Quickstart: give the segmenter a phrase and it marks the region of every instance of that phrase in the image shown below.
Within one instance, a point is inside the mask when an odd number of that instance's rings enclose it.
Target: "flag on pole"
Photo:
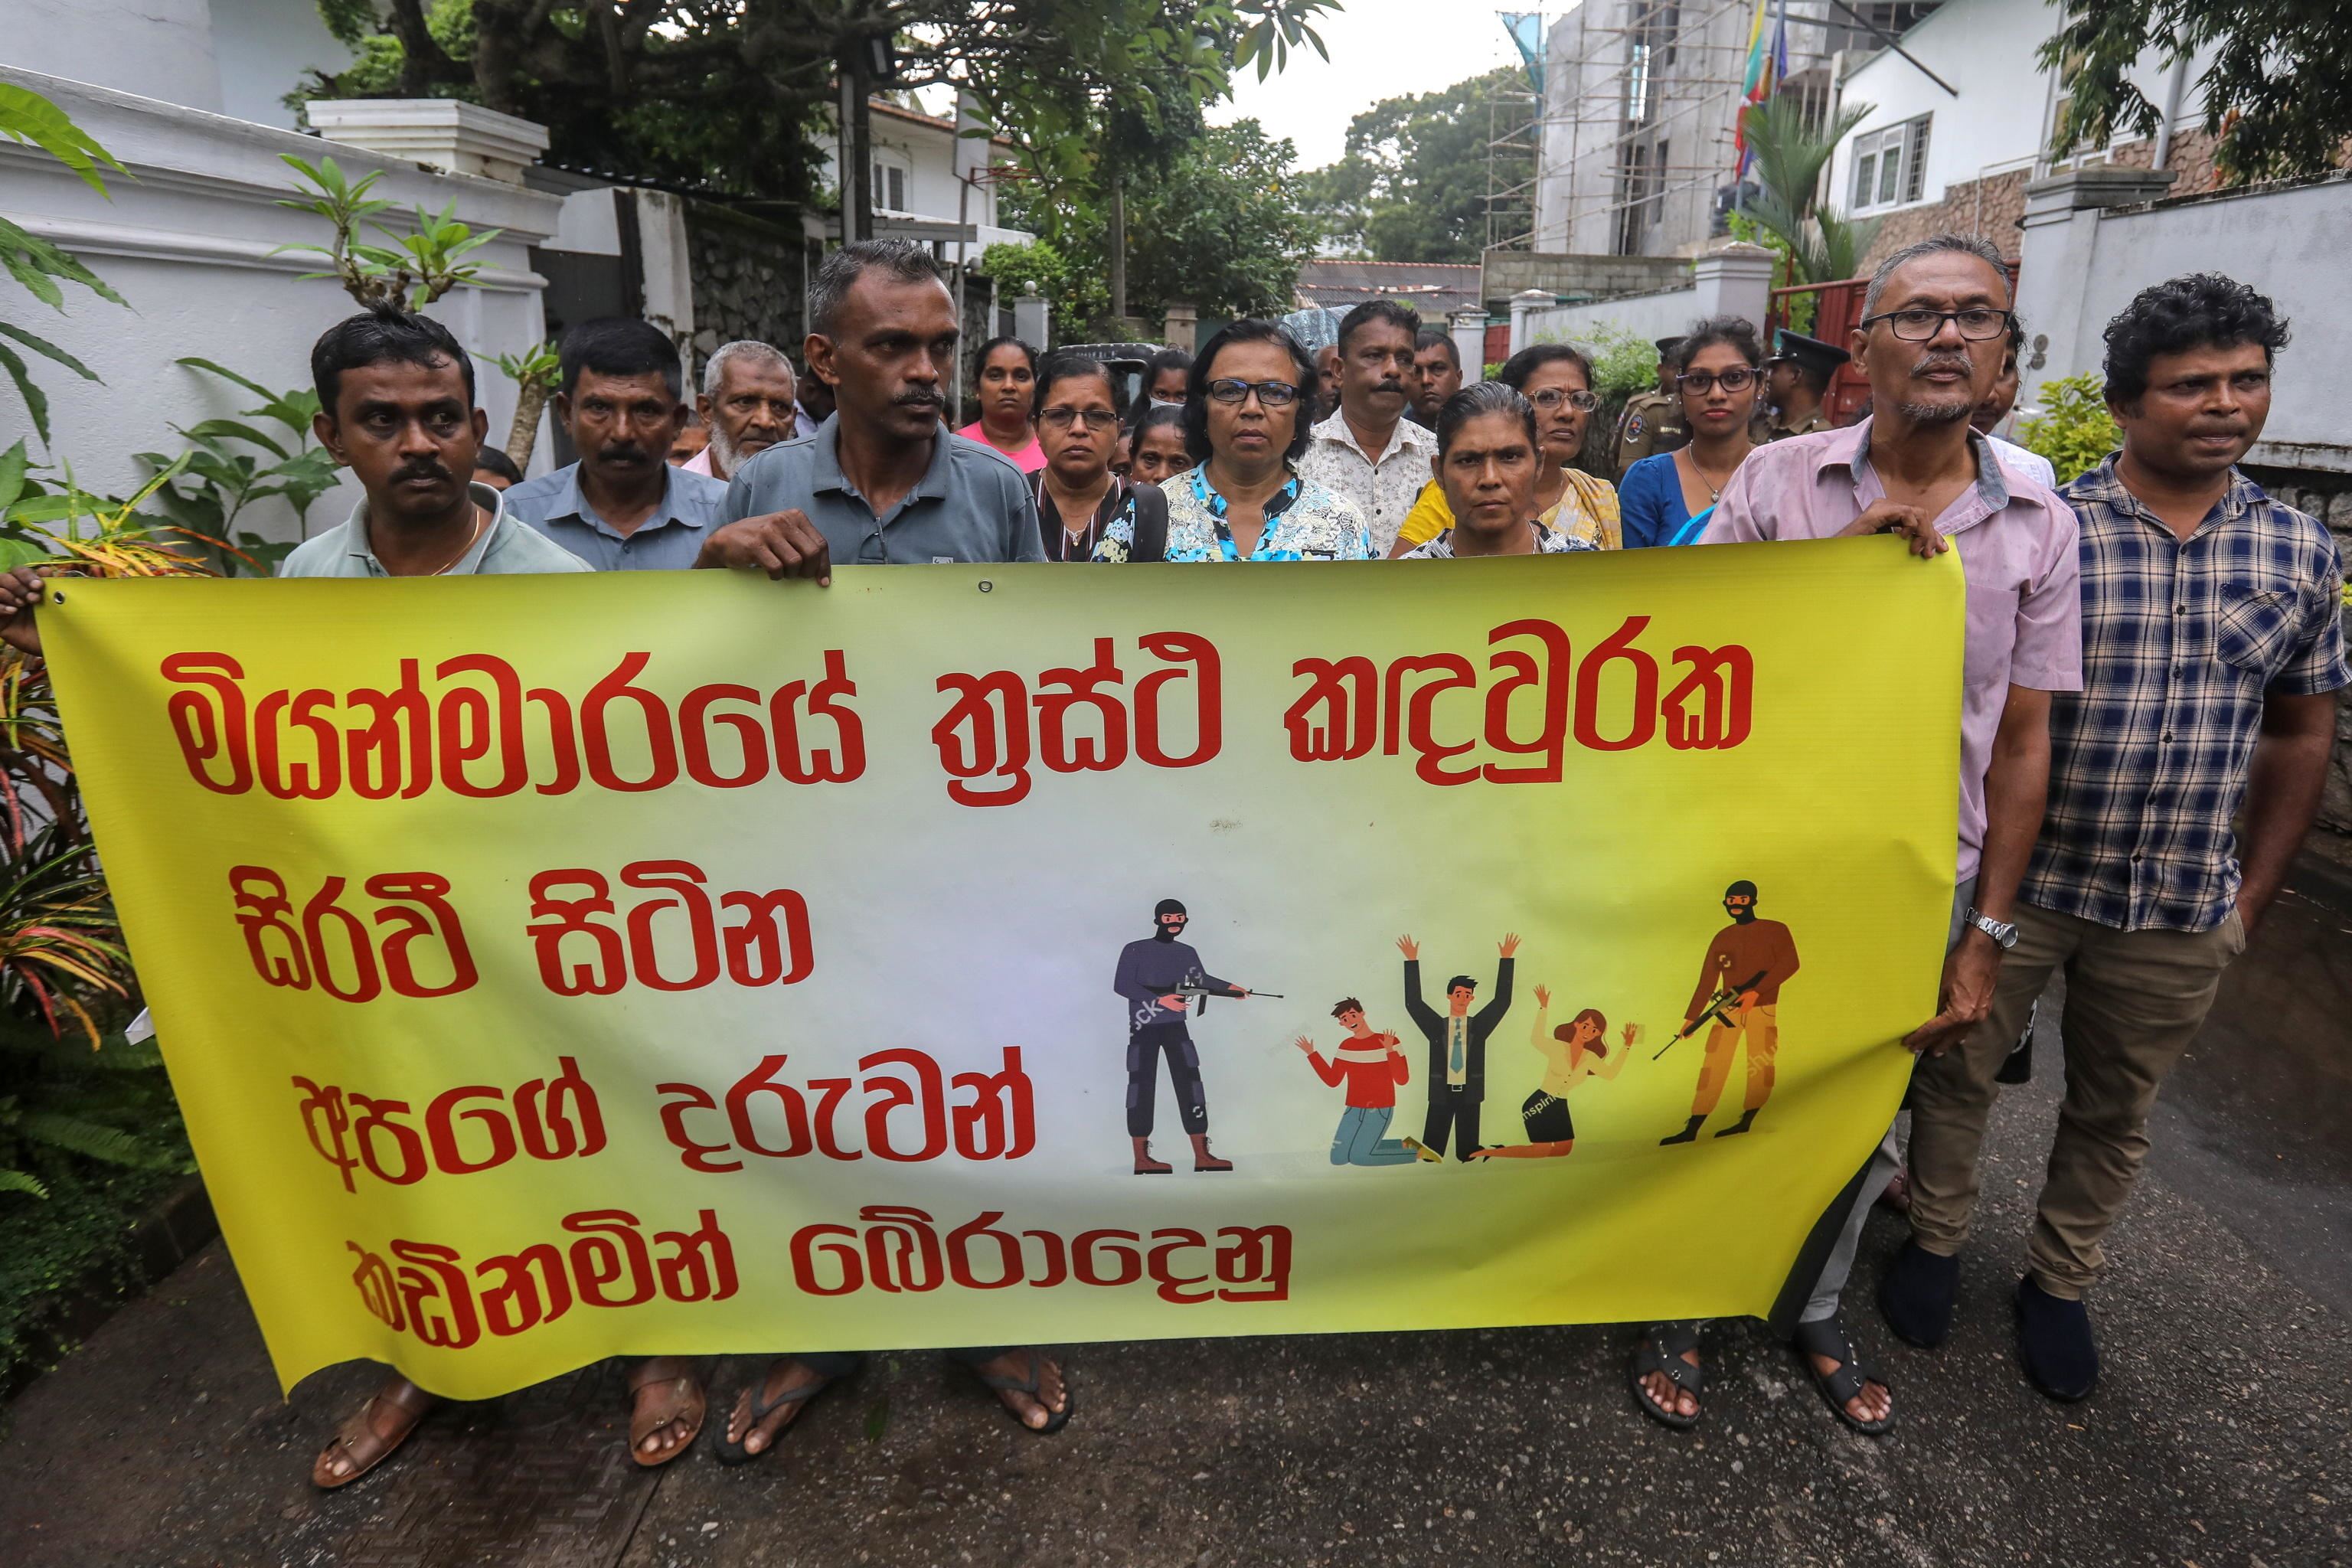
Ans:
[[[1773,0],[1758,0],[1751,25],[1748,61],[1743,81],[1743,102],[1735,123],[1735,147],[1738,153],[1737,178],[1744,179],[1752,158],[1744,132],[1748,110],[1769,100],[1788,71],[1784,0],[1768,41],[1764,28],[1765,12]]]

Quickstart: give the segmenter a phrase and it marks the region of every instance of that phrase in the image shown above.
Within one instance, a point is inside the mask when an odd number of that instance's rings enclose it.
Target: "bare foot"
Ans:
[[[748,1454],[758,1455],[771,1447],[787,1426],[796,1419],[809,1401],[805,1398],[785,1399],[786,1393],[805,1390],[812,1394],[829,1381],[793,1359],[772,1362],[759,1385],[746,1387],[730,1413],[726,1436],[730,1446],[739,1446]],[[755,1426],[751,1414],[755,1388],[761,1403],[768,1408]]]
[[[991,1390],[1028,1428],[1042,1429],[1067,1408],[1066,1391],[1059,1364],[1033,1348],[1022,1348],[973,1366],[974,1373],[983,1377],[1027,1379],[1034,1367],[1038,1388],[1034,1395],[1014,1388]]]
[[[1645,1394],[1659,1408],[1671,1411],[1682,1416],[1696,1416],[1699,1410],[1698,1400],[1690,1392],[1678,1388],[1664,1373],[1650,1373],[1642,1377],[1641,1384]],[[1700,1352],[1695,1347],[1682,1352],[1682,1359],[1693,1367],[1701,1366]]]

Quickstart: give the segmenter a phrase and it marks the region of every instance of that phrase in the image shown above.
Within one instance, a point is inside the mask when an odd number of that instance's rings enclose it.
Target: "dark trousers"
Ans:
[[[1209,1127],[1197,1052],[1184,1024],[1153,1024],[1130,1032],[1127,1058],[1128,1079],[1127,1110],[1128,1131],[1131,1137],[1149,1137],[1153,1130],[1158,1086],[1158,1064],[1162,1054],[1166,1055],[1170,1078],[1178,1100],[1181,1125],[1188,1134],[1204,1134]]]
[[[1483,1145],[1479,1139],[1480,1102],[1466,1090],[1449,1088],[1441,1082],[1432,1087],[1423,1141],[1433,1153],[1443,1156],[1446,1152],[1450,1130],[1458,1130],[1460,1135],[1456,1158],[1466,1162]]]
[[[850,1376],[862,1369],[866,1352],[804,1352],[790,1356],[820,1376],[830,1379]],[[1005,1354],[1011,1347],[997,1346],[949,1349],[940,1352],[951,1362],[967,1366],[974,1366]]]

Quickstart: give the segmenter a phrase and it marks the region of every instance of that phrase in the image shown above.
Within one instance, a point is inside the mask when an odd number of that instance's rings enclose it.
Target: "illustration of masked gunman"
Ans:
[[[1192,1143],[1195,1172],[1229,1172],[1233,1163],[1211,1153],[1207,1137],[1208,1120],[1198,1055],[1186,1026],[1188,998],[1177,988],[1192,986],[1207,994],[1239,998],[1250,995],[1248,990],[1206,973],[1196,950],[1180,940],[1189,920],[1182,903],[1165,899],[1156,906],[1154,936],[1128,943],[1120,952],[1113,989],[1129,1003],[1127,1124],[1133,1144],[1135,1174],[1170,1173],[1171,1166],[1152,1157],[1148,1145],[1154,1121],[1160,1057],[1165,1055],[1182,1124]]]
[[[1706,952],[1680,1037],[1694,1032],[1701,1020],[1713,1017],[1691,1112],[1685,1129],[1660,1141],[1662,1146],[1691,1142],[1717,1105],[1727,1082],[1733,1057],[1745,1037],[1748,1068],[1742,1116],[1737,1124],[1717,1131],[1717,1137],[1747,1132],[1772,1092],[1778,1040],[1777,1005],[1780,985],[1799,970],[1799,959],[1787,926],[1757,917],[1758,889],[1753,882],[1739,879],[1727,888],[1722,904],[1733,921],[1716,935]]]

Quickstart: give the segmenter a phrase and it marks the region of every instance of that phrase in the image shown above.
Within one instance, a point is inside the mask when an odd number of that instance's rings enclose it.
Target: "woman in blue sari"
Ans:
[[[1620,480],[1619,499],[1623,543],[1626,549],[1695,542],[1703,532],[1722,489],[1752,449],[1751,426],[1760,384],[1761,348],[1753,324],[1740,317],[1717,317],[1698,322],[1679,346],[1675,382],[1691,439],[1683,448],[1644,458],[1630,466]]]

